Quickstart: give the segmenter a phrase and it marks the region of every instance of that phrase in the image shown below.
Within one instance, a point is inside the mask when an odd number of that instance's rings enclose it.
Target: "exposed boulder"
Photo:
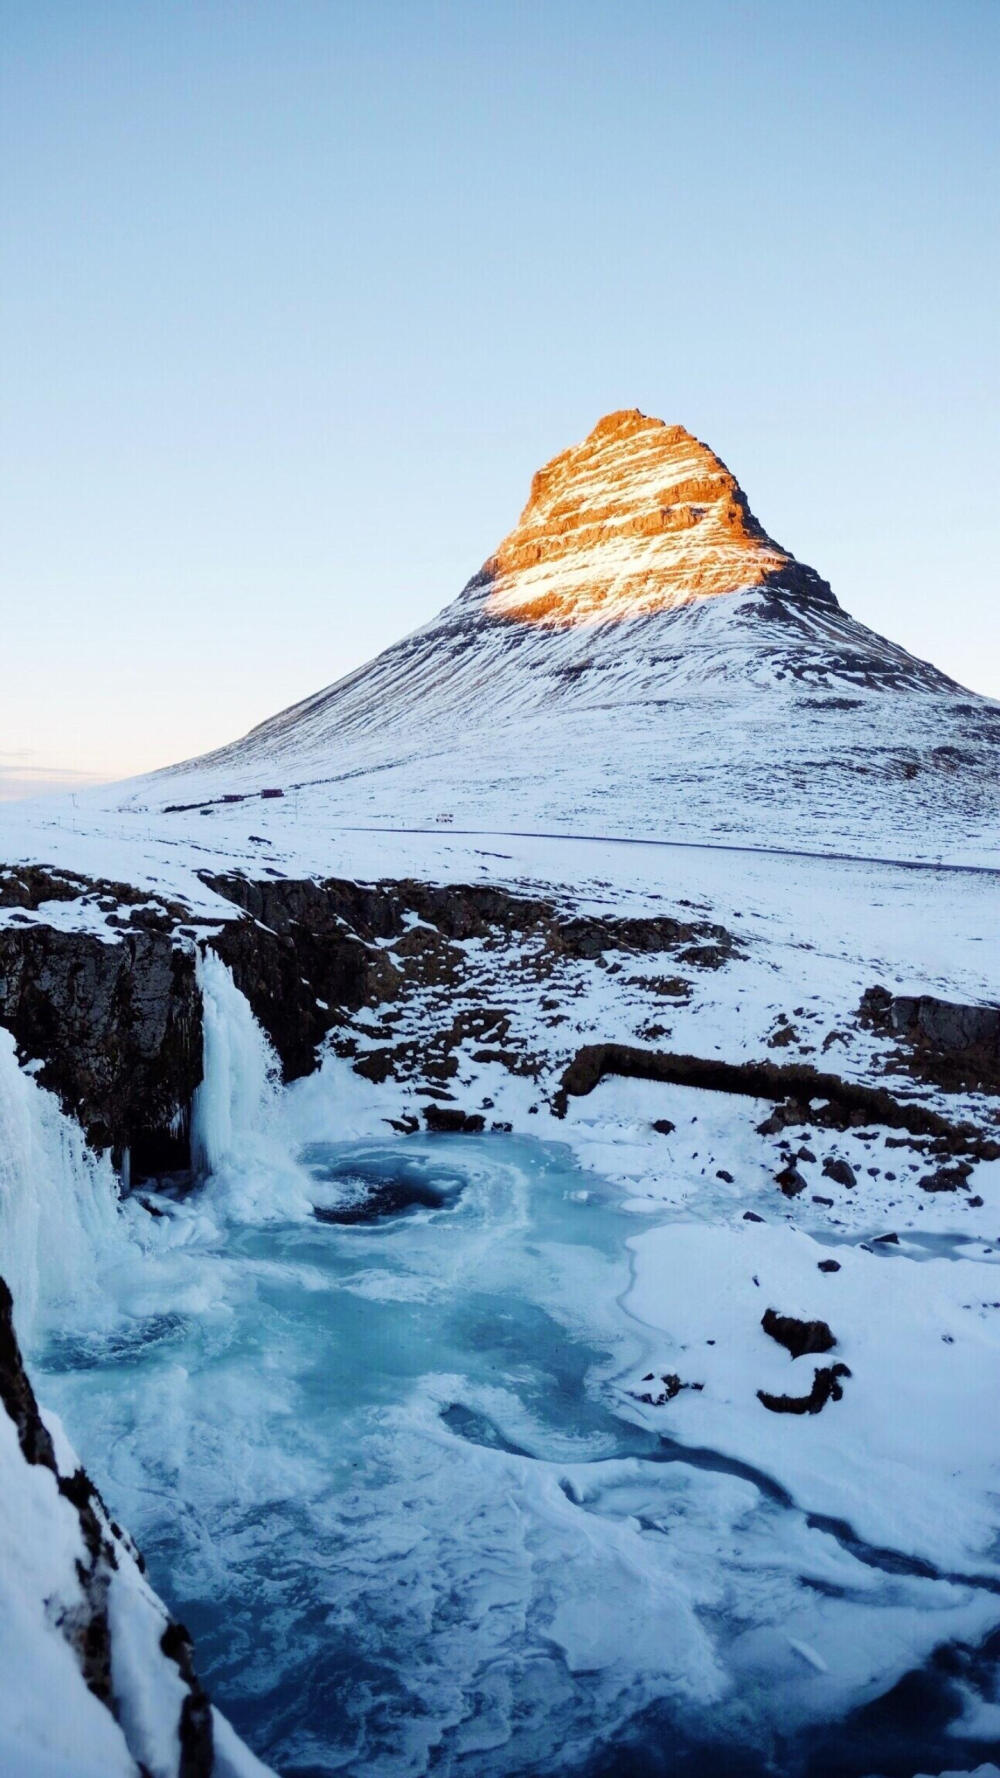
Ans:
[[[766,1333],[786,1349],[794,1359],[807,1354],[819,1354],[828,1352],[837,1344],[836,1339],[827,1323],[819,1319],[806,1321],[795,1317],[783,1315],[769,1307],[762,1316],[761,1325]]]
[[[920,1188],[929,1193],[951,1192],[967,1187],[967,1182],[972,1170],[967,1163],[956,1163],[953,1165],[940,1167],[919,1180]]]
[[[950,1090],[978,1090],[989,1092],[1000,1089],[1000,1006],[946,1001],[931,995],[896,995],[879,985],[864,992],[859,1011],[862,1022],[882,1033],[902,1040],[906,1047],[905,1056],[912,1069]]]
[[[479,1113],[468,1113],[457,1107],[450,1107],[437,1104],[430,1104],[424,1108],[424,1120],[429,1131],[441,1133],[477,1133],[483,1131],[485,1124],[485,1118]]]
[[[822,1170],[823,1176],[847,1188],[855,1188],[857,1181],[855,1171],[844,1158],[834,1158],[828,1157],[824,1160]]]

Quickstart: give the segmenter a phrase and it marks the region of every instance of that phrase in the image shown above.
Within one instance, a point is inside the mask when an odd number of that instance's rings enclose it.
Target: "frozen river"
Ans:
[[[146,1552],[153,1582],[194,1633],[202,1675],[240,1733],[286,1778],[408,1778],[425,1773],[642,1778],[663,1774],[910,1774],[924,1770],[946,1737],[953,1672],[931,1663],[882,1703],[850,1690],[855,1651],[905,1616],[938,1609],[940,1584],[919,1574],[893,1573],[800,1512],[781,1488],[747,1466],[666,1442],[624,1386],[653,1362],[653,1334],[628,1311],[633,1214],[562,1146],[494,1135],[312,1143],[288,1157],[298,1196],[276,1175],[273,1215],[259,1214],[268,1186],[257,1157],[253,1220],[241,1221],[232,1180],[227,1198],[155,1200],[154,1245],[110,1274],[117,1297],[99,1332],[50,1338],[40,1381],[109,1502]],[[836,1672],[815,1648],[844,1647]],[[838,1728],[846,1703],[867,1708]]]

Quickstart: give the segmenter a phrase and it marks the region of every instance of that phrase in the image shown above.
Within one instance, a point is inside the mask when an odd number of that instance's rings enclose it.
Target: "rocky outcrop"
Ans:
[[[483,1132],[485,1125],[485,1120],[482,1114],[465,1112],[461,1108],[431,1104],[424,1110],[424,1120],[428,1130],[435,1133],[472,1134]]]
[[[48,903],[78,902],[81,907],[103,914],[109,927],[131,927],[135,929],[165,932],[191,917],[182,903],[151,894],[131,884],[99,878],[87,878],[48,865],[27,863],[14,866],[0,866],[0,909],[37,913]]]
[[[374,995],[391,991],[391,974],[373,941],[394,931],[393,911],[378,895],[353,884],[319,883],[309,880],[254,880],[230,876],[206,879],[214,890],[241,909],[248,918],[227,923],[212,936],[211,945],[232,971],[233,978],[277,1052],[286,1081],[313,1071],[319,1041]],[[360,937],[356,924],[370,937]]]
[[[543,982],[567,964],[605,965],[609,956],[668,954],[693,968],[717,968],[736,952],[729,932],[711,921],[569,914],[553,901],[480,885],[435,885],[408,879],[370,884],[331,878],[323,881],[205,875],[205,883],[237,910],[231,918],[193,923],[187,910],[127,888],[32,867],[0,873],[0,903],[10,910],[0,929],[0,1023],[13,1033],[23,1060],[38,1063],[40,1083],[53,1090],[96,1148],[109,1149],[133,1182],[190,1166],[189,1107],[202,1074],[202,1011],[197,976],[197,940],[219,953],[274,1046],[289,1081],[313,1071],[322,1039],[339,1032],[358,1068],[376,1080],[395,1073],[441,1081],[454,1071],[453,1050],[471,1037],[515,1072],[532,1072],[537,1065],[511,1042],[504,1005],[454,1007],[454,993],[471,971],[462,945],[475,938],[502,963],[505,948],[517,952],[517,967]],[[392,1041],[399,1005],[419,997],[441,1009],[441,1028],[424,1026],[419,1040]],[[353,1021],[365,1010],[377,1014],[387,1040],[385,1048],[357,1053]],[[667,985],[677,995],[687,984],[672,975]]]
[[[79,1120],[92,1146],[112,1149],[119,1164],[130,1153],[133,1178],[188,1164],[187,1122],[191,1098],[202,1072],[201,1006],[193,945],[179,944],[169,930],[138,928],[122,919],[121,931],[104,936],[29,921],[0,928],[0,1022],[13,1033],[23,1059],[40,1062],[40,1082],[56,1092],[64,1108]]]
[[[781,1314],[773,1308],[768,1308],[760,1321],[764,1332],[785,1348],[793,1359],[809,1354],[823,1354],[833,1349],[837,1342],[828,1324],[822,1320],[806,1320]]]
[[[906,1049],[896,1054],[911,1070],[950,1090],[994,1092],[1000,1090],[1000,1006],[946,1001],[930,995],[915,996],[895,995],[880,985],[865,991],[859,1011],[862,1023],[884,1035],[902,1040]]]
[[[443,1099],[462,1045],[478,1044],[473,1057],[537,1078],[552,1058],[531,1055],[514,1040],[503,999],[485,1004],[464,946],[478,940],[480,960],[493,955],[491,994],[501,993],[508,953],[520,974],[547,984],[580,962],[616,970],[623,955],[667,954],[692,968],[718,968],[738,952],[730,933],[710,920],[586,915],[567,912],[554,901],[488,885],[441,885],[405,879],[364,884],[345,879],[251,878],[236,874],[203,879],[242,916],[220,921],[201,940],[220,954],[279,1055],[286,1080],[311,1072],[321,1043],[333,1033],[359,1070],[375,1081],[395,1076],[427,1084]],[[189,1111],[202,1068],[201,1011],[193,927],[184,908],[151,904],[137,892],[35,869],[0,873],[0,897],[16,910],[0,929],[0,1019],[95,1146],[130,1156],[133,1180],[189,1165]],[[766,1129],[813,1122],[844,1129],[869,1121],[937,1140],[940,1154],[991,1155],[996,1143],[926,1107],[800,1064],[725,1062],[620,1044],[587,1044],[570,1058],[552,1105],[563,1116],[570,1096],[588,1093],[606,1074],[622,1074],[768,1099],[776,1105]],[[955,1043],[965,1079],[974,1055],[980,1081],[1000,1023],[996,1009],[896,997],[873,989],[864,1000],[867,1022],[902,1033],[924,1055]],[[72,901],[104,909],[104,933],[44,922],[45,903]],[[384,1042],[357,1048],[358,1015],[376,1015]],[[406,1003],[423,1007],[420,1036],[395,1034]],[[687,994],[685,979],[671,975],[664,983],[674,998]],[[660,978],[635,979],[652,991]]]
[[[642,617],[700,600],[764,585],[836,608],[836,602],[827,583],[767,537],[731,472],[711,450],[679,425],[667,425],[634,409],[608,413],[582,442],[559,454],[535,474],[522,516],[483,569],[487,615],[553,629]]]
[[[826,1157],[823,1163],[822,1170],[823,1176],[848,1189],[853,1189],[857,1183],[857,1177],[855,1171],[847,1161],[840,1157]]]
[[[927,1106],[900,1100],[883,1089],[871,1088],[803,1064],[737,1063],[610,1043],[582,1046],[565,1071],[552,1107],[557,1116],[565,1116],[569,1097],[589,1094],[607,1075],[618,1075],[764,1099],[789,1106],[788,1117],[768,1120],[761,1133],[772,1133],[786,1122],[814,1122],[842,1129],[873,1123],[915,1135],[940,1138],[955,1150],[990,1159],[1000,1157],[1000,1145],[968,1124],[957,1124]]]
[[[407,879],[365,885],[343,879],[307,880],[206,876],[204,881],[248,916],[222,926],[209,942],[226,963],[278,1053],[286,1080],[311,1072],[318,1044],[328,1033],[351,1026],[351,1016],[367,1006],[391,1018],[394,1006],[412,991],[451,998],[469,968],[460,946],[474,939],[495,950],[517,944],[525,966],[543,978],[565,961],[600,961],[609,953],[670,954],[694,967],[716,968],[734,954],[736,946],[726,929],[710,921],[569,915],[554,902],[490,886],[433,884]],[[417,1061],[425,1072],[448,1072],[448,1051],[469,1036],[491,1041],[516,1070],[520,1059],[501,1048],[506,1032],[502,1006],[451,1014],[438,1039],[425,1032],[415,1056],[389,1049],[361,1058],[359,1065],[375,1080]]]
[[[799,1415],[818,1414],[830,1400],[838,1402],[843,1398],[842,1380],[851,1376],[849,1368],[844,1364],[839,1362],[830,1367],[815,1367],[813,1385],[806,1396],[777,1395],[758,1389],[758,1398],[764,1407],[773,1413]]]

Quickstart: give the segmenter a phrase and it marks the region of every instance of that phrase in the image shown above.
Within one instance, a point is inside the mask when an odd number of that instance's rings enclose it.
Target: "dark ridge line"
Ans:
[[[734,1063],[616,1043],[600,1043],[581,1046],[567,1067],[551,1104],[555,1116],[565,1117],[569,1096],[586,1096],[608,1075],[636,1078],[761,1099],[777,1103],[792,1097],[801,1101],[826,1100],[846,1113],[918,1136],[941,1136],[961,1143],[970,1153],[994,1145],[970,1124],[957,1124],[927,1106],[902,1102],[883,1089],[867,1087],[802,1064],[777,1064],[765,1061]]]

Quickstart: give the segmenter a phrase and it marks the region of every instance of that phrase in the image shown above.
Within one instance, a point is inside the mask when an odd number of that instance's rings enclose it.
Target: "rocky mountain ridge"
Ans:
[[[534,475],[528,502],[517,524],[481,571],[488,588],[487,615],[554,628],[627,621],[763,584],[836,607],[830,587],[766,535],[734,476],[713,452],[681,426],[668,426],[633,409],[605,415],[583,442],[564,451]]]

